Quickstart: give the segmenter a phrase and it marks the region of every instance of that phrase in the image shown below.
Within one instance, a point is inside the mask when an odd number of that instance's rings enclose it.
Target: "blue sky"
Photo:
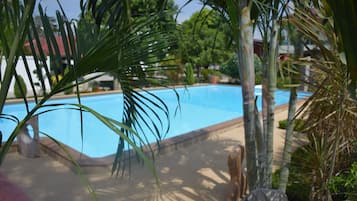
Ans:
[[[77,18],[80,12],[80,8],[79,4],[80,0],[60,0],[61,3],[64,9],[66,14],[70,19],[75,18]],[[182,9],[177,18],[177,21],[180,23],[185,20],[189,18],[193,13],[200,10],[202,6],[199,2],[198,0],[193,0],[193,1]],[[42,0],[41,3],[46,12],[49,16],[55,16],[55,10],[58,10],[59,8],[56,0]],[[185,0],[175,0],[175,2],[180,8],[187,1]]]

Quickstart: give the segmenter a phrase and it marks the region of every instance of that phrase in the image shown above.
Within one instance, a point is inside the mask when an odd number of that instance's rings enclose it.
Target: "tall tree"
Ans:
[[[286,130],[285,139],[281,169],[280,174],[279,189],[285,193],[288,182],[289,172],[289,168],[291,161],[293,142],[293,135],[295,124],[295,117],[297,101],[297,88],[299,85],[299,73],[292,73],[290,79],[291,83],[288,113],[287,126]],[[294,35],[297,37],[290,37],[292,40],[294,47],[294,51],[293,60],[297,61],[301,59],[304,55],[304,46],[303,35],[295,30],[291,30],[290,31],[289,35]],[[293,64],[293,72],[299,72],[302,67],[297,64]],[[301,8],[302,6],[299,1],[295,1],[294,4],[296,8]],[[297,33],[292,32],[294,31]]]
[[[239,71],[242,88],[244,119],[245,140],[248,176],[248,184],[250,190],[256,189],[259,185],[258,176],[257,161],[256,138],[256,128],[255,105],[254,86],[255,88],[254,58],[253,35],[253,22],[251,14],[253,3],[253,1],[247,0],[238,1],[234,0],[222,1],[207,0],[202,2],[209,5],[219,12],[224,16],[230,27],[232,35],[236,45],[235,48],[239,61]]]
[[[244,116],[245,140],[247,155],[248,178],[249,184],[249,189],[254,189],[258,187],[257,160],[256,144],[255,140],[256,134],[255,120],[256,122],[255,113],[255,96],[254,91],[255,83],[254,58],[253,33],[253,26],[251,17],[251,13],[252,1],[247,0],[243,0],[238,2],[238,4],[231,1],[227,2],[230,15],[231,15],[231,20],[235,20],[232,17],[236,17],[234,13],[237,8],[238,12],[238,26],[235,30],[241,29],[234,34],[238,34],[238,51],[240,66],[240,77],[242,85],[243,104]]]
[[[229,41],[232,41],[228,33],[227,35],[227,30],[229,30],[228,24],[225,22],[218,12],[210,9],[205,8],[199,12],[194,13],[188,20],[184,21],[180,27],[180,40],[178,48],[178,53],[183,63],[192,62],[196,66],[203,67],[207,67],[210,65],[218,64],[222,64],[228,60],[233,53],[233,50],[229,46]]]
[[[238,57],[240,61],[239,68],[242,86],[242,93],[244,102],[243,106],[244,110],[245,142],[247,150],[248,181],[250,182],[249,186],[251,190],[260,187],[270,188],[272,184],[272,175],[274,119],[274,92],[276,87],[277,57],[277,50],[279,30],[279,18],[284,7],[285,2],[279,1],[253,1],[245,0],[241,1],[233,0],[221,1],[209,0],[205,0],[204,3],[209,5],[222,14],[229,24],[235,41]],[[260,26],[260,29],[263,36],[263,43],[265,47],[265,54],[263,57],[263,117],[263,126],[255,109],[254,84],[255,77],[253,59],[253,29],[257,22]]]
[[[263,79],[263,124],[263,131],[266,147],[266,166],[263,165],[260,171],[263,172],[264,178],[260,178],[262,186],[271,188],[272,182],[273,151],[274,142],[275,100],[275,94],[277,79],[277,69],[278,47],[278,37],[280,34],[280,19],[279,17],[283,11],[285,6],[283,1],[265,1],[260,10],[257,6],[258,12],[258,25],[263,38],[264,53],[263,60]]]

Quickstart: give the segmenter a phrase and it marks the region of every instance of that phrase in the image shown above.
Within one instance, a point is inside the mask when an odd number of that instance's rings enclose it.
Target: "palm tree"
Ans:
[[[0,24],[2,28],[0,32],[0,51],[6,59],[6,65],[4,75],[1,81],[0,98],[0,118],[13,120],[18,124],[0,150],[0,164],[4,161],[6,154],[17,135],[31,117],[55,110],[46,108],[56,106],[46,103],[50,98],[70,88],[77,87],[77,97],[78,103],[63,105],[66,109],[73,109],[78,110],[81,117],[83,112],[88,112],[116,133],[120,138],[116,159],[113,164],[113,174],[120,166],[120,158],[124,148],[124,143],[129,144],[155,174],[153,162],[149,159],[139,146],[147,144],[146,138],[138,134],[141,128],[140,121],[148,127],[159,141],[168,129],[152,122],[168,121],[169,112],[164,102],[148,91],[142,90],[148,96],[144,96],[135,89],[143,87],[142,83],[149,83],[155,86],[159,83],[151,78],[142,67],[141,63],[149,64],[160,62],[150,57],[152,53],[165,51],[173,43],[172,38],[168,38],[162,29],[156,29],[153,33],[148,27],[159,19],[154,14],[145,19],[133,20],[124,12],[111,12],[114,11],[128,11],[130,5],[127,0],[113,2],[109,4],[89,0],[82,5],[82,13],[92,13],[97,25],[97,31],[102,34],[93,35],[95,40],[83,40],[83,34],[79,33],[75,25],[67,19],[64,11],[57,11],[56,16],[59,31],[65,50],[65,55],[61,56],[55,36],[55,31],[51,25],[51,18],[44,13],[39,3],[40,20],[43,27],[43,36],[45,37],[52,63],[51,69],[59,69],[62,79],[56,74],[56,82],[50,79],[52,75],[50,68],[46,63],[44,51],[39,43],[40,39],[34,19],[33,12],[37,1],[33,0],[26,1],[15,0],[13,1],[0,1]],[[80,81],[78,78],[97,71],[105,73],[115,73],[119,75],[119,81],[123,91],[124,99],[124,112],[122,122],[105,116],[82,104],[78,86],[91,80],[87,79]],[[38,73],[40,79],[43,96],[37,94],[27,64],[25,66],[34,96],[35,105],[31,108],[25,95],[23,99],[28,113],[22,120],[8,114],[2,114],[11,81],[17,78],[16,67],[19,57],[26,61],[23,47],[26,40],[30,43],[30,53],[34,58],[38,72],[46,71],[46,77]],[[61,72],[62,56],[69,62],[73,60],[73,67],[69,69],[67,73]],[[158,66],[156,70],[165,70],[175,67],[169,66]],[[154,43],[158,36],[167,43]],[[163,112],[166,116],[162,119],[157,115],[157,111]],[[99,31],[106,28],[105,32]],[[159,8],[157,12],[162,12]]]
[[[242,89],[244,116],[245,140],[245,144],[247,152],[247,165],[249,186],[251,190],[260,187],[270,188],[272,183],[272,175],[274,119],[274,94],[276,86],[277,64],[277,52],[278,38],[280,30],[279,21],[279,17],[283,11],[287,2],[283,1],[263,1],[245,0],[241,1],[233,0],[221,1],[207,0],[202,1],[221,13],[229,23],[236,47],[237,54],[239,58],[239,64],[240,78],[242,85]],[[263,125],[255,108],[254,82],[255,78],[253,50],[253,27],[258,27],[262,33],[265,50],[265,54],[263,58],[263,113]]]
[[[299,85],[299,70],[299,65],[295,63],[292,70],[295,73],[291,73],[290,78],[291,83],[288,113],[287,125],[284,144],[283,157],[281,163],[281,168],[279,182],[279,189],[284,192],[286,192],[286,188],[288,183],[289,171],[289,167],[291,160],[292,155],[293,139],[293,135],[295,124],[295,119],[297,99],[297,88]],[[294,46],[294,51],[293,60],[296,61],[300,60],[304,55],[304,49],[303,36],[301,32],[297,32],[297,30],[289,28],[291,29],[289,34]],[[301,2],[298,0],[294,2],[294,7],[300,9],[303,7]],[[287,26],[290,25],[288,20],[289,16],[287,20]]]
[[[355,32],[350,30],[356,30],[357,26],[357,2],[352,0],[338,1],[329,0],[325,0],[324,3],[329,6],[329,9],[331,9],[332,16],[336,25],[336,27],[339,33],[341,38],[341,42],[343,43],[343,48],[346,55],[346,60],[348,68],[348,72],[351,78],[351,82],[349,85],[349,89],[351,96],[355,99],[357,98],[356,94],[357,80],[357,54],[355,50],[357,43],[355,39]]]
[[[311,175],[309,182],[311,186],[310,196],[312,200],[332,200],[328,185],[329,181],[334,174],[345,165],[351,149],[356,139],[356,112],[355,89],[353,83],[355,78],[353,72],[355,68],[353,58],[349,61],[347,55],[353,56],[354,52],[345,46],[349,39],[341,32],[340,27],[346,26],[344,21],[341,25],[341,19],[335,20],[340,17],[341,17],[341,11],[333,11],[348,5],[344,3],[350,2],[349,6],[356,5],[353,1],[342,1],[336,4],[336,2],[323,1],[324,4],[318,4],[314,5],[317,10],[313,10],[309,7],[303,7],[295,10],[294,16],[291,20],[292,24],[307,38],[317,46],[318,54],[312,55],[310,61],[304,59],[303,63],[309,63],[313,70],[314,76],[310,81],[310,85],[315,92],[306,103],[305,114],[306,120],[304,132],[309,142],[303,148],[305,157],[301,159],[301,166],[308,171],[303,173]],[[319,16],[327,17],[333,14],[334,20],[325,20]],[[351,26],[356,22],[356,18],[349,18]],[[354,11],[346,9],[347,15],[353,15]],[[332,6],[341,6],[333,9]],[[341,53],[340,50],[344,50],[345,54]],[[351,29],[347,29],[352,33]]]

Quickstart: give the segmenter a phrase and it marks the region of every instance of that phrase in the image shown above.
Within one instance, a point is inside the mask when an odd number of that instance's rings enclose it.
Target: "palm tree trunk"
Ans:
[[[266,165],[265,161],[266,157],[266,143],[261,120],[257,106],[257,104],[255,104],[255,120],[256,142],[257,149],[258,171],[258,186],[260,187],[264,187],[264,182],[263,178],[265,178],[266,172]]]
[[[293,136],[293,129],[295,125],[294,116],[296,111],[297,95],[296,90],[297,92],[296,87],[292,87],[290,91],[290,96],[288,114],[288,124],[287,124],[285,140],[283,155],[283,159],[281,167],[280,177],[279,186],[279,190],[285,192],[287,187],[289,172],[289,166],[291,159],[292,150]]]
[[[255,123],[254,112],[255,108],[254,93],[255,80],[254,63],[253,38],[253,29],[250,14],[250,7],[248,6],[248,2],[243,0],[244,1],[240,1],[239,10],[241,11],[241,15],[239,19],[239,25],[240,29],[239,36],[239,51],[238,53],[240,65],[240,75],[242,86],[244,117],[245,141],[248,175],[247,173],[248,179],[249,189],[252,190],[256,188],[257,178],[256,154],[255,133]]]
[[[291,160],[292,149],[293,137],[293,131],[295,124],[294,118],[296,110],[297,96],[297,88],[293,86],[290,90],[290,94],[288,114],[288,122],[286,130],[285,141],[283,153],[283,156],[280,174],[279,189],[285,193],[288,182],[289,171],[289,167]],[[294,41],[294,50],[295,58],[297,59],[303,56],[304,50],[304,46],[302,38],[303,37],[301,33],[297,33],[296,41]],[[298,77],[300,76],[298,75],[292,75],[292,83],[294,84],[298,82],[299,82]],[[297,70],[297,72],[301,72],[299,71]]]
[[[277,60],[276,62],[277,55],[277,51],[279,26],[276,20],[274,20],[272,30],[270,41],[269,64],[267,74],[268,78],[268,82],[267,111],[267,130],[266,137],[267,157],[266,164],[267,162],[266,168],[267,166],[266,176],[264,179],[265,187],[271,188],[272,182],[272,176],[273,154],[274,131],[275,99],[275,95],[277,75]]]

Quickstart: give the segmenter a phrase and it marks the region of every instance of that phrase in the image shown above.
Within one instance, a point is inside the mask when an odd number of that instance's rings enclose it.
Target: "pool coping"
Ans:
[[[93,169],[98,168],[110,168],[115,158],[115,154],[103,157],[93,158],[75,150],[72,148],[64,144],[56,142],[46,137],[40,138],[41,150],[56,160],[57,160],[73,170],[77,170],[76,165],[79,165],[84,172],[89,172]],[[196,130],[163,140],[160,143],[159,147],[157,143],[153,143],[143,148],[144,153],[150,156],[152,150],[157,155],[176,150],[182,147],[185,147],[198,142],[202,141],[219,132],[230,129],[234,127],[243,125],[243,117],[239,117],[234,119]],[[133,150],[129,150],[123,152],[122,159],[124,161],[130,159],[135,159]],[[107,92],[97,93],[81,94],[83,97],[88,96],[112,94],[121,93],[121,91],[105,91]],[[288,109],[288,103],[274,107],[276,111]],[[145,88],[145,90],[157,90],[166,89],[163,87],[157,87],[153,88]],[[13,152],[17,150],[16,141],[11,148],[10,152]],[[66,95],[64,96],[56,96],[55,99],[67,98],[71,98],[71,96]],[[197,84],[192,87],[197,87],[209,85],[210,84]],[[181,85],[179,86],[173,86],[174,89],[183,88],[187,86]],[[305,98],[300,98],[297,103],[307,100]],[[16,102],[12,100],[10,104]],[[219,85],[225,85],[224,83]]]
[[[48,138],[41,138],[40,142],[42,150],[43,151],[50,156],[68,167],[74,171],[76,171],[76,166],[73,160],[80,166],[82,171],[88,173],[96,170],[96,168],[105,168],[110,169],[113,163],[115,156],[115,154],[103,157],[95,158],[90,157],[84,154],[79,152],[68,146],[61,143],[60,145],[53,141]],[[151,149],[147,146],[143,148],[144,153],[146,153],[149,158],[152,150],[155,154],[155,156],[166,153],[174,151],[180,148],[183,148],[202,141],[207,139],[212,136],[220,132],[236,127],[243,125],[243,117],[237,118],[207,127],[199,129],[173,137],[164,140],[160,142],[160,146],[155,143],[150,144]],[[125,161],[135,159],[134,152],[131,148],[131,150],[124,151],[122,161]],[[282,110],[286,110],[288,107],[288,103],[275,107],[275,112],[278,112]],[[306,100],[304,99],[299,99],[298,104]],[[65,153],[64,148],[66,151]]]
[[[219,131],[223,131],[224,129],[228,129],[234,126],[241,126],[243,123],[243,116],[235,119],[224,122],[200,129],[195,130],[184,134],[162,140],[159,147],[157,143],[153,143],[143,148],[144,152],[149,158],[152,150],[155,154],[155,155],[162,154],[176,150],[196,143],[204,140],[208,138],[213,134]],[[92,158],[75,150],[67,145],[61,144],[61,147],[53,141],[47,138],[41,139],[42,149],[49,155],[69,167],[73,169],[73,162],[68,156],[68,152],[74,160],[77,162],[80,167],[88,172],[87,168],[98,167],[102,167],[109,168],[113,163],[116,154],[98,158]],[[136,153],[132,149],[123,152],[122,159],[124,161],[131,159],[135,159],[137,158],[132,156]],[[66,148],[67,153],[64,152],[63,148]]]
[[[189,85],[178,85],[163,87],[157,86],[159,87],[145,87],[141,89],[140,88],[134,89],[139,91],[142,90],[156,90],[173,89],[177,89],[189,87],[197,87],[215,85],[228,85],[226,84],[217,84],[199,83],[195,83],[197,84]],[[122,92],[121,88],[117,90],[102,91],[96,92],[90,92],[80,93],[80,98],[104,95],[108,95],[122,93]],[[71,98],[77,98],[77,94],[67,94],[69,95],[63,94],[58,94],[51,97],[50,100],[66,99]],[[10,98],[12,99],[7,99],[5,100],[5,104],[11,104],[24,103],[23,99],[19,98]],[[28,97],[27,100],[29,102],[34,102],[36,98],[32,97]],[[227,86],[231,86],[233,85],[229,85]],[[239,86],[241,85],[236,85]]]

